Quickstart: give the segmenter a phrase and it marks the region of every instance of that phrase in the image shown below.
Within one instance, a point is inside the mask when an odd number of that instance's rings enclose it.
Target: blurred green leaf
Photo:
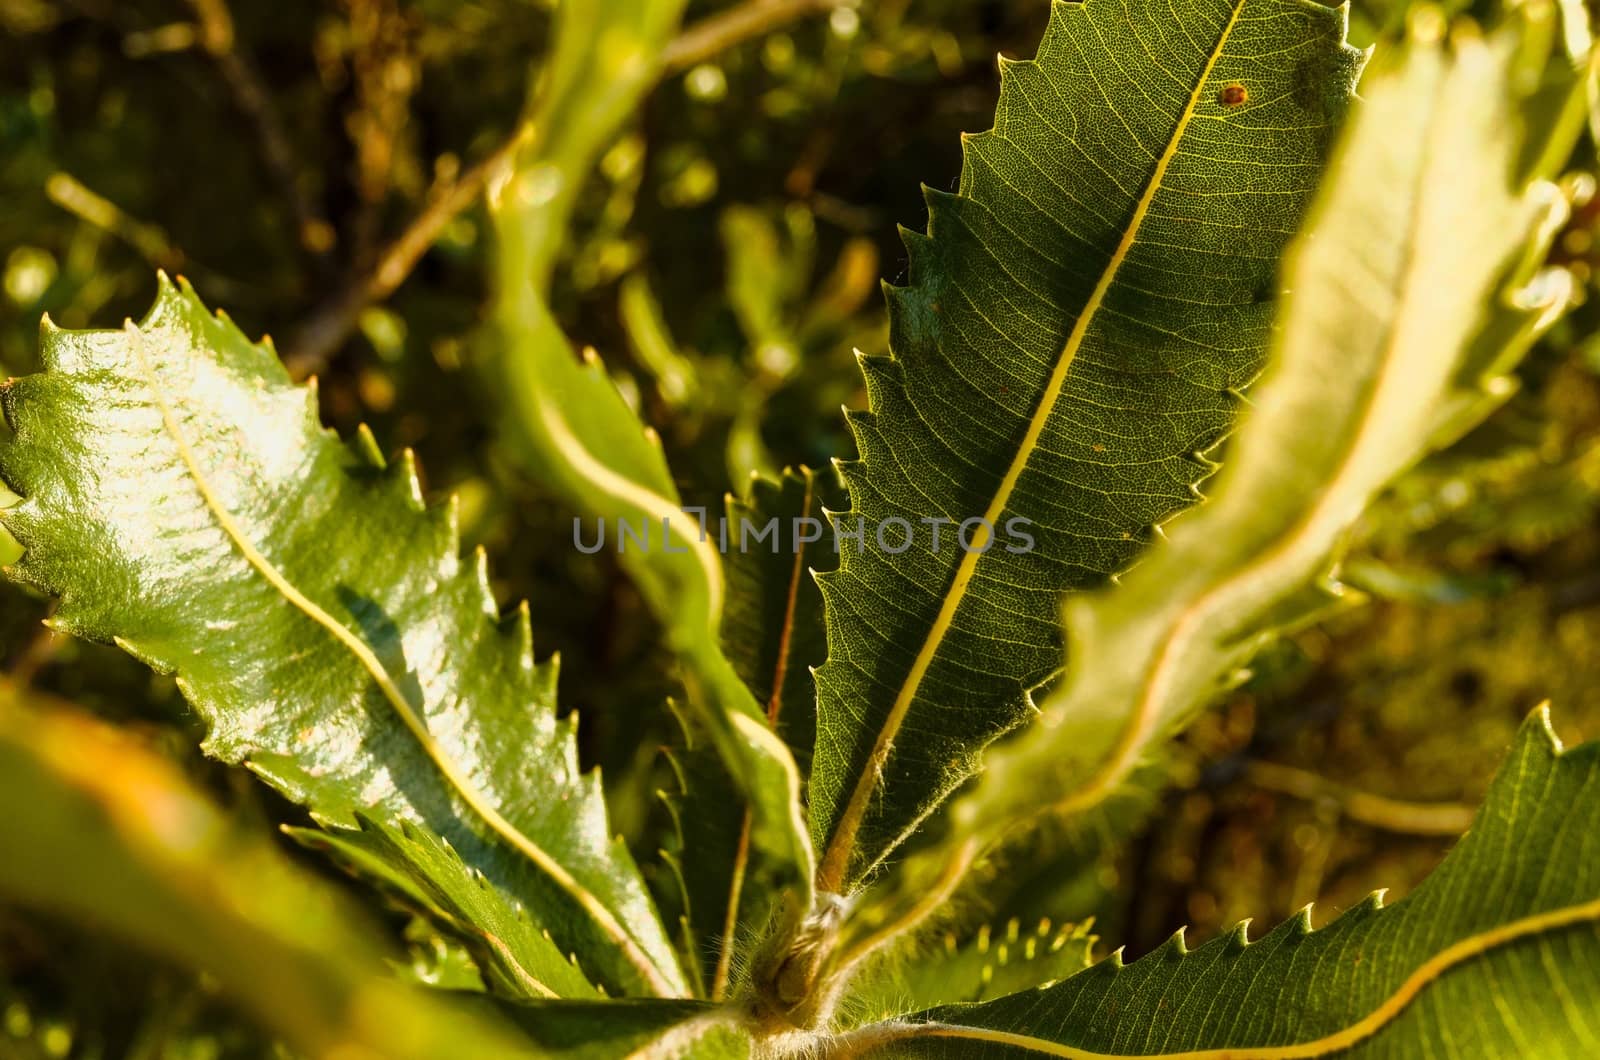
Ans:
[[[396,959],[378,926],[341,894],[294,865],[268,842],[243,832],[165,762],[123,734],[70,712],[42,714],[18,707],[8,691],[0,704],[0,813],[4,818],[0,894],[126,939],[165,958],[214,977],[228,996],[307,1056],[367,1056],[435,1060],[464,1054],[509,1057],[533,1054],[509,1025],[392,978],[384,963]]]
[[[563,5],[552,72],[530,110],[528,142],[490,201],[496,236],[493,374],[505,404],[507,438],[526,466],[593,522],[590,533],[607,533],[683,664],[690,703],[754,808],[752,842],[783,870],[786,887],[796,891],[798,909],[809,904],[811,854],[799,809],[799,777],[791,755],[767,726],[764,715],[722,653],[717,635],[726,592],[720,557],[701,524],[684,512],[656,435],[643,427],[590,350],[579,361],[548,309],[546,283],[575,189],[657,72],[661,48],[681,9],[680,0],[629,0],[601,5]],[[625,547],[624,524],[635,534],[635,549]]]

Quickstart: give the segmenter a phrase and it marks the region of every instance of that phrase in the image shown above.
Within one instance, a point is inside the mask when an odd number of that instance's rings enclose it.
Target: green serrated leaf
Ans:
[[[948,932],[927,946],[911,947],[906,955],[896,955],[891,966],[873,970],[841,1004],[843,1013],[853,1021],[883,1020],[908,1012],[941,1005],[990,1001],[1026,989],[1051,985],[1091,966],[1094,940],[1087,924],[1053,924],[1047,919],[1028,926],[1013,918],[997,929],[986,925],[965,941]]]
[[[1592,1000],[1600,994],[1600,841],[1586,823],[1600,813],[1600,742],[1563,753],[1542,708],[1524,727],[1472,828],[1435,873],[1408,897],[1386,910],[1379,893],[1314,932],[1309,910],[1251,943],[1247,922],[1190,953],[1180,932],[1160,949],[1126,966],[1117,955],[1053,987],[1018,994],[983,1005],[940,1008],[860,1032],[839,1042],[833,1055],[856,1057],[948,1056],[1109,1058],[1178,1055],[1188,1060],[1308,1060],[1315,1057],[1398,1058],[1448,1054],[1481,1057],[1587,1058],[1600,1049],[1600,1023]]]
[[[27,499],[0,516],[27,551],[10,575],[62,598],[53,626],[91,639],[114,641],[155,669],[170,673],[208,727],[207,753],[250,767],[329,826],[355,828],[357,814],[424,824],[547,928],[565,949],[585,952],[589,970],[615,992],[681,993],[685,983],[632,859],[609,835],[597,776],[578,773],[571,720],[555,718],[555,666],[534,664],[526,609],[503,622],[487,586],[484,560],[460,561],[453,505],[425,508],[410,455],[384,468],[369,434],[344,446],[317,422],[315,389],[293,386],[270,348],[251,344],[226,318],[208,314],[190,287],[175,288],[162,277],[156,303],[142,323],[119,331],[67,332],[46,324],[42,355],[47,371],[6,383],[3,408],[14,435],[0,443],[0,474]],[[404,869],[425,878],[435,864],[418,862]],[[535,953],[517,958],[528,968],[543,963]]]
[[[326,853],[362,877],[388,887],[436,923],[448,925],[470,948],[476,963],[497,995],[521,999],[597,997],[600,993],[586,978],[574,954],[564,953],[548,931],[482,873],[467,864],[448,842],[414,821],[402,820],[397,828],[357,812],[358,828],[288,829],[290,835],[305,846]]]
[[[361,1056],[431,1060],[454,1056],[515,1057],[531,1052],[513,1030],[477,1005],[477,1012],[389,977],[384,963],[397,960],[380,927],[337,891],[292,863],[270,843],[240,830],[170,765],[124,734],[80,715],[23,711],[8,696],[0,709],[0,897],[124,939],[215,980],[225,995],[308,1057]],[[12,1041],[9,1031],[0,1031],[0,1052]]]
[[[728,600],[722,617],[721,638],[729,662],[765,710],[769,723],[791,749],[802,772],[808,772],[816,729],[816,691],[811,671],[825,660],[827,650],[821,597],[815,576],[837,568],[838,554],[825,516],[828,505],[839,500],[841,492],[831,478],[804,467],[786,470],[778,482],[753,477],[749,496],[743,500],[729,498],[726,515],[731,539],[745,543],[729,548],[726,561]],[[740,527],[753,526],[764,532],[775,519],[776,533],[759,540],[738,537]]]
[[[1207,504],[1173,524],[1167,540],[1113,589],[1067,601],[1068,658],[1080,661],[1028,730],[991,750],[984,779],[951,810],[958,830],[997,834],[1015,822],[1035,817],[1054,799],[1062,812],[1079,812],[1112,792],[1153,742],[1232,684],[1267,637],[1312,619],[1344,592],[1328,575],[1343,534],[1377,492],[1429,450],[1509,395],[1507,356],[1491,354],[1472,340],[1508,266],[1549,234],[1548,214],[1564,207],[1548,184],[1530,186],[1512,176],[1521,130],[1505,78],[1519,40],[1514,26],[1487,43],[1468,26],[1447,50],[1437,14],[1422,8],[1416,39],[1395,66],[1365,79],[1361,104],[1286,273],[1289,290],[1275,362]],[[1516,355],[1567,306],[1566,284],[1549,284],[1557,295],[1491,311],[1491,324],[1519,315],[1531,326],[1504,332]]]
[[[825,500],[837,491],[808,468],[786,470],[778,483],[754,477],[747,500],[728,498],[725,525],[730,544],[726,566],[729,596],[720,631],[726,655],[757,701],[764,704],[767,723],[782,737],[800,763],[806,763],[815,734],[815,694],[811,671],[826,653],[820,596],[813,576],[817,569],[831,569],[838,561],[825,520]],[[672,814],[678,844],[668,854],[681,888],[687,951],[701,965],[705,996],[721,1001],[744,970],[732,960],[739,944],[753,944],[779,901],[785,880],[783,870],[752,844],[753,814],[692,719],[684,719],[685,747],[671,754],[678,791],[663,796]],[[763,535],[741,546],[743,526]]]
[[[495,233],[494,347],[488,368],[505,405],[507,438],[522,463],[590,520],[604,524],[621,563],[635,581],[683,666],[689,702],[754,809],[752,843],[784,871],[797,908],[809,906],[812,856],[800,809],[799,775],[792,758],[721,651],[718,633],[726,592],[720,556],[696,520],[684,512],[656,434],[643,428],[590,349],[577,359],[546,304],[548,280],[573,198],[601,150],[654,79],[663,46],[683,7],[683,0],[620,0],[603,4],[565,4],[559,9],[555,69],[530,110],[528,138],[489,197]],[[635,536],[632,549],[623,546],[623,522]]]
[[[1210,466],[1200,455],[1230,429],[1242,389],[1262,367],[1272,321],[1278,257],[1308,203],[1361,61],[1344,42],[1345,12],[1301,0],[1205,0],[1184,4],[1056,2],[1036,60],[1003,63],[994,130],[966,139],[959,194],[928,190],[929,235],[906,233],[912,285],[889,291],[892,358],[863,359],[871,411],[850,414],[861,458],[843,468],[854,508],[841,517],[851,529],[863,518],[870,543],[861,554],[847,542],[841,569],[824,579],[830,657],[819,671],[819,735],[809,798],[821,889],[848,892],[975,767],[980,748],[1028,715],[1031,691],[1060,668],[1059,594],[1100,585],[1130,562],[1156,525],[1191,503]],[[925,519],[949,519],[937,552]],[[917,536],[910,550],[890,555],[909,527]],[[968,550],[956,542],[957,524],[968,523]]]

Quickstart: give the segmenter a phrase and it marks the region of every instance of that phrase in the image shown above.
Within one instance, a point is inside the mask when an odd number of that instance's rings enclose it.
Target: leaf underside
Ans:
[[[1263,641],[1277,631],[1310,621],[1333,604],[1341,589],[1329,575],[1344,533],[1378,492],[1428,451],[1498,405],[1514,388],[1507,374],[1533,338],[1568,306],[1565,284],[1546,284],[1548,299],[1504,291],[1508,264],[1534,250],[1539,261],[1565,209],[1557,196],[1535,196],[1513,169],[1523,129],[1508,89],[1528,38],[1518,21],[1487,40],[1468,34],[1446,48],[1441,21],[1363,80],[1363,93],[1302,238],[1289,253],[1278,351],[1206,503],[1172,523],[1164,540],[1113,588],[1068,598],[1068,657],[1084,660],[1042,704],[1038,721],[989,750],[984,776],[950,808],[957,829],[997,831],[1050,809],[1077,814],[1109,795],[1158,741],[1238,680]]]
[[[740,528],[747,525],[761,533],[776,518],[777,537],[730,546],[724,563],[728,594],[721,625],[721,638],[725,654],[793,753],[803,774],[809,770],[816,729],[816,693],[811,671],[825,660],[827,652],[822,600],[814,575],[834,569],[839,561],[832,534],[825,525],[825,507],[840,494],[831,473],[820,474],[804,467],[786,470],[777,482],[753,478],[748,499],[728,501],[729,540],[737,543]]]
[[[116,642],[156,669],[172,673],[209,730],[204,749],[224,761],[247,764],[328,827],[359,840],[357,813],[396,827],[409,820],[449,842],[461,859],[423,859],[394,867],[421,880],[473,866],[493,885],[504,916],[526,911],[555,939],[516,959],[548,992],[590,994],[565,954],[583,952],[586,972],[613,992],[679,992],[684,981],[630,854],[609,833],[597,776],[579,774],[573,740],[575,720],[555,716],[555,663],[535,665],[525,609],[503,621],[487,586],[483,560],[460,561],[454,505],[424,507],[410,456],[386,467],[368,433],[345,445],[319,425],[314,388],[294,387],[270,349],[250,343],[225,317],[209,315],[192,290],[162,281],[156,303],[143,322],[120,331],[67,332],[45,325],[42,354],[47,371],[7,383],[3,408],[14,435],[0,444],[0,476],[26,499],[2,518],[28,551],[10,575],[62,598],[53,625],[86,638]]]
[[[1248,922],[1190,952],[1179,933],[1153,953],[1124,966],[1118,954],[1059,984],[976,1006],[951,1006],[910,1017],[925,1026],[880,1027],[857,1033],[863,1045],[875,1034],[880,1044],[849,1055],[877,1057],[970,1056],[1138,1057],[1178,1053],[1195,1060],[1286,1060],[1331,1055],[1356,1058],[1472,1057],[1592,1058],[1600,1048],[1600,1016],[1587,1000],[1600,995],[1600,837],[1590,825],[1600,811],[1600,741],[1563,753],[1542,709],[1525,724],[1470,831],[1429,879],[1393,907],[1383,908],[1381,892],[1314,931],[1309,909],[1254,942],[1247,942]]]
[[[730,546],[724,558],[729,598],[721,621],[721,641],[728,661],[766,713],[768,722],[805,769],[815,734],[815,695],[812,670],[826,655],[821,598],[810,571],[831,569],[838,561],[824,518],[824,501],[838,491],[830,478],[803,467],[786,470],[777,481],[754,478],[747,499],[728,499],[726,516]],[[784,883],[782,868],[751,841],[752,812],[693,718],[684,718],[685,746],[671,753],[678,790],[664,795],[673,819],[676,843],[666,855],[674,870],[685,935],[686,963],[701,965],[702,995],[721,999],[741,970],[732,960],[735,946],[750,943],[772,913]],[[739,545],[741,525],[767,536]],[[767,535],[765,528],[776,518],[776,529]],[[797,529],[797,520],[813,520]]]
[[[1092,964],[1094,938],[1087,923],[1052,924],[1048,919],[1027,926],[1014,918],[995,929],[985,924],[975,935],[960,941],[951,933],[893,960],[892,965],[863,976],[864,984],[853,983],[841,1008],[852,1022],[886,1019],[913,1009],[949,1004],[991,1001],[1021,990],[1048,985],[1085,970]]]
[[[888,291],[893,358],[863,358],[871,411],[849,414],[861,459],[841,465],[853,508],[839,517],[849,529],[866,520],[866,551],[846,540],[840,571],[823,577],[830,657],[818,673],[818,736],[809,795],[813,837],[823,851],[821,886],[849,891],[972,769],[980,748],[1026,716],[1032,690],[1060,668],[1059,594],[1100,585],[1130,562],[1156,525],[1191,503],[1210,465],[1200,454],[1230,429],[1242,389],[1262,367],[1274,307],[1277,261],[1313,190],[1361,60],[1343,41],[1345,12],[1298,0],[1203,0],[1181,4],[1055,3],[1036,60],[1004,63],[994,130],[966,139],[958,194],[928,190],[929,234],[906,233],[911,285]],[[986,517],[995,535],[981,556],[956,544],[956,523]],[[881,548],[874,532],[893,518],[915,530],[912,547],[895,555],[906,530],[890,523]],[[1017,516],[1031,520],[1032,550],[1006,528]],[[934,550],[929,518],[949,519]],[[984,530],[972,523],[968,543],[980,548]]]

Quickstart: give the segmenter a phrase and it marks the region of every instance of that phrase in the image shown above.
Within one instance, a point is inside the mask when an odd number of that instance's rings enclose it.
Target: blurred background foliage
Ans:
[[[320,377],[324,419],[344,433],[367,421],[387,449],[416,448],[432,494],[460,493],[465,546],[485,545],[501,601],[530,598],[538,651],[562,653],[562,703],[580,711],[583,756],[606,771],[616,825],[647,864],[666,840],[661,748],[677,738],[664,698],[674,691],[654,627],[613,563],[571,549],[571,514],[515,474],[492,434],[477,374],[486,228],[475,197],[515,121],[549,29],[549,10],[525,0],[0,0],[0,370],[34,372],[40,315],[67,327],[110,326],[146,310],[156,267],[183,273],[251,333],[270,333],[296,375]],[[1272,649],[1247,687],[1200,723],[1111,807],[991,864],[965,906],[973,919],[1093,920],[1100,938],[1142,953],[1183,923],[1203,938],[1248,915],[1269,923],[1316,899],[1319,923],[1378,886],[1400,895],[1432,867],[1458,833],[1522,716],[1547,696],[1569,742],[1600,729],[1600,298],[1580,307],[1525,363],[1521,393],[1486,425],[1409,476],[1365,521],[1345,575],[1372,599]],[[567,332],[598,349],[623,390],[661,434],[687,500],[714,505],[757,473],[850,455],[839,406],[864,401],[852,349],[883,350],[887,331],[877,281],[905,275],[896,226],[923,227],[919,182],[954,187],[962,132],[988,128],[997,91],[994,55],[1029,55],[1048,14],[1045,0],[867,0],[811,4],[771,31],[707,51],[686,31],[638,121],[608,152],[587,189],[556,280],[555,305]],[[214,999],[212,985],[163,969],[80,928],[0,907],[0,1057],[279,1056]],[[114,649],[71,641],[44,628],[49,602],[0,586],[0,656],[5,694],[64,698],[128,725],[264,828],[300,817],[257,785],[198,757],[195,722],[172,685]],[[391,919],[422,977],[462,976],[460,956],[397,909]],[[1592,289],[1600,199],[1579,210],[1557,245],[1560,259]],[[1365,46],[1394,29],[1398,4],[1361,0],[1352,14],[1352,40]],[[686,25],[705,27],[736,3],[693,0]]]

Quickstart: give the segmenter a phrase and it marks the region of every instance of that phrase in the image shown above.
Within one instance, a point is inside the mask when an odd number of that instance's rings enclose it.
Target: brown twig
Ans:
[[[688,28],[667,45],[662,54],[663,77],[691,68],[742,42],[774,31],[789,23],[848,5],[847,0],[747,0],[742,4],[701,20]]]
[[[348,248],[345,257],[356,270],[371,265],[381,235],[380,222],[384,206],[398,179],[397,164],[402,159],[401,144],[412,98],[420,79],[414,54],[415,16],[401,11],[396,0],[341,0],[348,19],[350,37],[348,66],[352,77],[355,103],[344,121],[355,152],[354,183],[359,203],[347,227]]]
[[[430,195],[428,203],[395,240],[383,249],[368,270],[354,277],[312,313],[290,343],[285,360],[293,374],[302,376],[322,370],[330,357],[355,329],[362,310],[391,296],[454,217],[471,206],[482,193],[493,173],[510,159],[526,130],[521,124],[499,147],[445,188]],[[747,0],[743,4],[689,26],[663,50],[662,77],[670,76],[744,41],[774,31],[785,24],[845,5],[849,0]],[[196,4],[214,4],[221,0],[190,0]]]
[[[430,195],[427,204],[396,239],[384,247],[369,270],[350,281],[311,315],[295,336],[285,360],[293,375],[302,376],[322,369],[329,357],[351,333],[363,309],[389,297],[399,287],[450,222],[479,198],[495,171],[507,164],[521,140],[521,129],[452,182]]]
[[[255,129],[263,162],[277,183],[294,220],[300,245],[317,261],[323,261],[333,242],[333,228],[319,214],[301,188],[290,143],[260,75],[253,63],[237,46],[234,24],[225,0],[187,0],[198,22],[200,46],[216,65],[238,109]]]

